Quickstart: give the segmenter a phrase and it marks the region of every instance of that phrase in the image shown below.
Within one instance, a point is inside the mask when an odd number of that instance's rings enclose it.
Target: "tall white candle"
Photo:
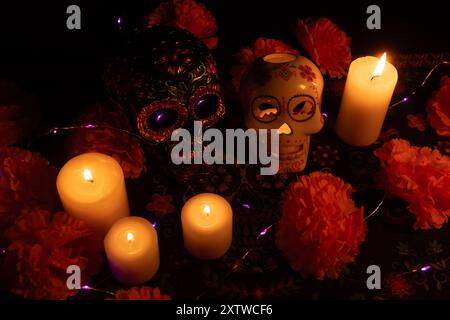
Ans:
[[[380,59],[368,56],[354,60],[350,66],[345,86],[344,92],[336,125],[336,131],[339,137],[348,144],[356,146],[367,146],[375,142],[380,134],[385,117],[391,100],[398,77],[396,68],[391,64],[386,61],[386,53]]]
[[[184,243],[186,249],[194,256],[203,259],[214,259],[219,258],[224,255],[231,245],[232,239],[232,209],[227,200],[218,195],[210,193],[203,193],[190,198],[185,204],[182,209],[181,215]]]
[[[105,235],[114,222],[121,218],[129,215],[129,209],[123,171],[118,162],[111,157],[100,153],[86,153],[73,158],[66,163],[60,171],[57,178],[57,189],[65,211],[75,217],[85,221],[89,224],[97,229],[101,235]]]
[[[124,284],[131,285],[139,285],[151,279],[156,273],[159,267],[160,262],[158,240],[156,231],[150,222],[143,218],[139,217],[126,217],[119,220],[111,227],[104,240],[105,252],[107,256],[111,272],[118,281]]]

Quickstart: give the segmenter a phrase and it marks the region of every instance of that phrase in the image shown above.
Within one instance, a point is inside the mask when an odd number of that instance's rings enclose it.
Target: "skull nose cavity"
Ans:
[[[294,54],[288,53],[271,53],[273,54],[269,54],[263,57],[263,59],[265,62],[277,64],[278,63],[287,63],[296,60],[296,56]]]
[[[290,127],[287,123],[283,123],[283,125],[281,125],[278,129],[278,131],[277,129],[279,135],[286,134],[287,134],[287,135],[292,133],[292,131]]]

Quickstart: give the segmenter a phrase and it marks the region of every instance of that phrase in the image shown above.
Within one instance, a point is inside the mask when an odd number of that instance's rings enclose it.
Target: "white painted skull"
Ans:
[[[278,129],[280,136],[280,149],[279,154],[280,168],[279,172],[301,172],[306,165],[310,142],[310,135],[319,132],[323,126],[323,118],[320,110],[324,81],[319,69],[307,58],[286,53],[273,53],[258,59],[249,67],[241,82],[240,93],[241,101],[245,109],[245,120],[247,128],[262,129]]]

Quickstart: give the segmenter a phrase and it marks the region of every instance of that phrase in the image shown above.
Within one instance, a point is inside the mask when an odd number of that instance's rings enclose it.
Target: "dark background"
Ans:
[[[53,125],[68,124],[80,107],[101,98],[102,92],[100,76],[105,64],[121,43],[121,37],[136,26],[142,25],[143,17],[161,2],[156,0],[100,1],[50,1],[26,2],[20,1],[0,1],[0,77],[14,79],[40,98],[44,114],[43,119]],[[352,50],[354,54],[377,54],[385,50],[394,53],[450,52],[448,12],[444,1],[427,1],[420,5],[407,1],[363,1],[359,2],[345,1],[316,1],[278,0],[274,1],[234,0],[203,0],[206,5],[217,17],[220,42],[215,54],[223,73],[222,78],[227,79],[233,53],[259,36],[271,37],[283,40],[295,46],[291,31],[297,17],[308,18],[328,17],[343,29],[352,37]],[[66,25],[66,9],[71,3],[81,6],[82,30],[67,30]],[[371,4],[378,4],[381,8],[382,29],[373,31],[366,28],[366,7]],[[120,33],[115,22],[119,15],[124,23]]]

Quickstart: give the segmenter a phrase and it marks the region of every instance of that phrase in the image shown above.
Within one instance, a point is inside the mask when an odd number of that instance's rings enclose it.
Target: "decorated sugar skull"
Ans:
[[[306,165],[310,142],[310,135],[319,132],[323,126],[323,119],[320,109],[324,82],[320,71],[313,62],[304,57],[286,53],[274,53],[256,60],[248,69],[242,80],[240,90],[241,101],[245,109],[245,120],[247,128],[262,129],[278,129],[280,136],[280,145],[279,154],[280,168],[279,172],[298,172],[303,170]]]
[[[178,128],[185,127],[194,120],[201,120],[205,128],[214,125],[225,113],[215,62],[203,42],[188,32],[177,28],[156,25],[134,34],[124,49],[109,66],[104,76],[104,80],[108,96],[118,103],[129,115],[139,134],[144,138],[156,144],[160,144],[170,139],[171,133]]]

